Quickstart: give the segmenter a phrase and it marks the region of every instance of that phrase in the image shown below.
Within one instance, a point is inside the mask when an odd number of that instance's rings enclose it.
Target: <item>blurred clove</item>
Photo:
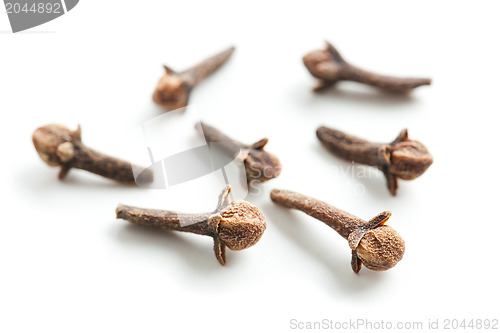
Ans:
[[[208,143],[219,143],[224,150],[229,154],[233,156],[237,156],[239,152],[245,166],[247,181],[249,184],[253,182],[264,182],[279,176],[282,167],[279,159],[275,156],[265,151],[264,148],[268,141],[267,138],[262,139],[251,145],[246,145],[230,138],[214,128],[204,123],[200,123],[195,126],[199,133],[203,135]]]
[[[60,166],[59,179],[63,180],[72,168],[82,169],[119,182],[132,184],[133,183],[142,184],[151,183],[153,180],[153,172],[149,169],[145,169],[138,175],[137,180],[134,176],[132,165],[128,162],[105,155],[85,146],[82,142],[81,137],[81,129],[79,125],[77,131],[71,131],[65,126],[57,124],[51,124],[39,128],[34,132],[32,138],[35,148],[42,160],[50,166]]]
[[[169,111],[187,106],[190,94],[194,87],[224,64],[231,56],[235,49],[233,46],[226,50],[205,60],[198,64],[182,72],[177,72],[167,66],[163,66],[166,72],[159,81],[153,96],[154,102]]]
[[[376,74],[361,69],[346,62],[337,50],[328,42],[326,42],[327,46],[325,50],[317,50],[310,52],[303,57],[303,63],[313,77],[319,79],[318,85],[314,89],[314,91],[320,91],[332,86],[339,81],[353,81],[369,85],[393,92],[404,93],[423,85],[431,85],[431,79],[427,78],[401,78]]]

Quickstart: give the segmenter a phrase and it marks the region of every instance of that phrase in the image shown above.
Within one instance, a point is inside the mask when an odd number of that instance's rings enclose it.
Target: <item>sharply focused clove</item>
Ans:
[[[412,180],[423,174],[430,166],[433,162],[433,157],[422,143],[408,138],[408,132],[405,128],[394,141],[388,144],[373,143],[345,133],[332,128],[323,127],[317,129],[317,137],[328,150],[337,156],[345,160],[376,167],[383,172],[387,180],[387,185],[392,195],[395,195],[398,187],[398,178],[406,180]]]
[[[225,63],[235,50],[234,46],[205,60],[198,64],[182,72],[177,72],[167,66],[163,66],[166,72],[159,81],[153,96],[154,102],[163,107],[169,111],[187,106],[192,89],[200,83],[204,79],[215,71]]]
[[[232,187],[226,186],[221,193],[215,211],[207,213],[193,214],[180,213],[171,211],[137,208],[123,205],[119,205],[116,210],[117,218],[125,219],[135,224],[169,230],[173,230],[193,233],[212,237],[214,241],[214,252],[216,257],[220,264],[224,265],[226,261],[225,256],[225,247],[236,251],[245,249],[252,246],[258,242],[266,228],[265,218],[259,208],[243,200],[236,200],[229,203],[229,193]]]
[[[59,179],[63,180],[70,170],[72,168],[82,169],[123,183],[131,183],[144,184],[153,182],[153,172],[149,169],[144,169],[135,179],[131,163],[105,155],[85,146],[82,142],[81,137],[81,129],[79,125],[77,131],[71,131],[65,126],[57,124],[51,124],[39,128],[34,132],[32,138],[35,148],[42,160],[50,166],[60,166]]]
[[[371,270],[380,271],[387,270],[395,266],[403,257],[405,249],[405,244],[402,238],[392,227],[385,225],[392,213],[385,211],[368,221],[365,221],[357,217],[319,200],[290,191],[273,189],[271,193],[271,198],[275,203],[288,208],[298,209],[315,218],[323,222],[335,230],[343,237],[347,240],[352,251],[351,266],[354,272],[357,273],[361,270],[361,263]]]
[[[263,182],[279,176],[282,167],[279,159],[275,156],[265,151],[264,148],[268,141],[267,138],[262,139],[251,145],[246,145],[230,138],[211,126],[203,123],[200,123],[196,125],[197,130],[203,135],[208,143],[220,143],[222,147],[229,154],[235,156],[241,151],[241,157],[245,166],[247,181],[248,183],[257,182]]]
[[[316,50],[306,54],[303,58],[303,63],[313,77],[319,79],[318,85],[314,89],[316,92],[327,88],[342,80],[359,82],[389,91],[403,93],[423,85],[431,85],[431,79],[427,78],[401,78],[382,75],[377,74],[363,70],[346,62],[337,50],[328,42],[325,50]]]

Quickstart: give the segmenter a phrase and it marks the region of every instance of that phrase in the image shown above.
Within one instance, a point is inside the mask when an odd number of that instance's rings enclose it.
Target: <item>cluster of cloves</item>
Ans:
[[[207,213],[189,214],[163,210],[149,209],[120,205],[116,208],[116,216],[135,224],[149,227],[193,233],[212,237],[214,241],[214,253],[220,264],[225,265],[225,249],[238,250],[246,249],[258,242],[266,228],[266,222],[263,214],[259,208],[243,200],[229,201],[230,188],[229,184],[222,190],[215,210]],[[358,273],[362,265],[376,271],[386,270],[395,266],[403,257],[405,244],[400,235],[390,226],[384,225],[392,213],[385,211],[368,221],[361,219],[324,202],[291,191],[274,189],[270,195],[272,201],[284,207],[298,209],[330,226],[347,240],[352,254],[351,265],[354,272]],[[321,126],[316,132],[318,139],[329,151],[342,159],[378,168],[384,173],[390,193],[395,196],[399,179],[412,180],[422,175],[433,162],[433,158],[422,143],[408,138],[408,131],[404,130],[389,144],[373,143],[341,131]],[[75,132],[62,125],[52,124],[37,129],[33,135],[33,143],[42,160],[51,166],[60,166],[59,179],[63,179],[72,168],[82,169],[122,183],[152,183],[154,175],[151,169],[136,167],[144,171],[134,176],[132,164],[103,154],[85,146],[82,142],[80,126]],[[411,78],[397,78],[375,74],[361,69],[346,62],[337,50],[328,42],[325,50],[312,51],[303,57],[304,66],[319,82],[314,91],[323,90],[343,80],[359,82],[394,92],[407,92],[417,87],[430,84],[431,79]],[[153,95],[153,100],[168,111],[187,106],[190,94],[194,87],[224,64],[234,52],[234,46],[182,72],[177,72],[165,65],[165,74],[158,83]],[[247,183],[263,182],[278,177],[281,171],[281,164],[278,158],[263,149],[269,140],[265,138],[250,145],[244,144],[230,138],[211,126],[201,123],[195,128],[204,136],[207,143],[219,143],[226,153],[237,157],[245,167]]]
[[[217,259],[223,266],[225,262],[225,246],[232,250],[243,250],[257,243],[266,228],[265,218],[259,208],[243,200],[229,201],[230,186],[226,186],[220,195],[216,209],[212,212],[196,214],[188,214],[170,211],[137,208],[123,205],[119,205],[116,210],[117,218],[125,219],[135,224],[158,228],[188,232],[210,236],[214,239],[214,251]],[[133,167],[130,163],[98,152],[82,144],[80,125],[75,132],[62,125],[56,124],[51,124],[39,128],[34,132],[32,137],[35,148],[42,160],[51,166],[60,166],[59,179],[63,180],[71,168],[79,168],[122,183],[131,184],[135,183],[139,184],[152,182],[154,177],[153,172],[145,167],[142,172],[134,177]],[[279,174],[280,163],[277,158],[262,149],[265,143],[259,145],[245,146],[231,140],[213,128],[207,127],[207,141],[225,141],[231,146],[235,145],[245,151],[243,159],[245,164],[251,167],[264,169],[265,165],[261,165],[254,161],[259,159],[265,163],[269,160],[269,166],[279,168],[271,177],[260,176],[253,178],[252,174],[248,174],[248,181],[263,181],[275,177]]]

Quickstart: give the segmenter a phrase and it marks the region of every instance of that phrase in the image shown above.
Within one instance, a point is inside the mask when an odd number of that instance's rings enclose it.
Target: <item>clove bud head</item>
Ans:
[[[73,135],[73,132],[65,126],[57,124],[51,124],[39,128],[34,132],[32,138],[35,148],[42,160],[50,166],[58,166],[70,160],[74,155],[73,146],[71,143]]]
[[[275,156],[263,150],[250,150],[248,155],[245,160],[245,167],[247,175],[247,179],[251,181],[260,182],[264,182],[270,179],[278,177],[281,172],[282,167],[279,159]]]
[[[165,74],[159,81],[155,91],[153,97],[154,102],[169,110],[173,110],[181,108],[187,106],[189,98],[190,90],[186,85],[183,79],[177,74],[169,70],[167,70]]]
[[[336,61],[332,55],[326,50],[316,50],[310,52],[303,56],[303,62],[305,66],[312,76],[319,79],[326,80],[336,81],[341,79],[342,66],[340,62]]]
[[[405,249],[405,243],[401,236],[391,227],[386,225],[383,225],[367,232],[361,240],[356,250],[356,254],[363,264],[363,265],[372,270],[379,271],[387,270],[395,266],[403,257]]]
[[[218,229],[218,237],[229,249],[237,251],[238,250],[242,250],[252,246],[258,242],[266,228],[265,218],[259,208],[245,201],[240,200],[236,200],[232,202],[219,213],[221,217]]]
[[[391,173],[404,180],[412,180],[423,174],[430,166],[433,162],[433,157],[422,143],[412,140],[408,140],[406,141],[400,142],[393,146],[390,153],[390,160],[389,169]]]

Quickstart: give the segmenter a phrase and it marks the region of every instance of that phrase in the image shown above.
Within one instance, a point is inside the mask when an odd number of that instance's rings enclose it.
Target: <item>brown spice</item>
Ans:
[[[279,159],[275,156],[265,151],[264,148],[268,141],[267,138],[262,139],[251,145],[246,145],[230,138],[214,128],[204,123],[199,123],[196,127],[199,132],[204,135],[207,142],[210,143],[220,143],[223,149],[229,154],[236,156],[241,150],[241,156],[245,165],[247,181],[248,183],[255,182],[263,182],[279,176],[282,167]]]
[[[51,124],[39,128],[33,133],[32,140],[37,151],[42,160],[50,166],[60,166],[59,179],[63,180],[71,168],[76,168],[81,169],[124,183],[130,183],[145,184],[153,181],[153,172],[147,168],[135,179],[131,163],[105,155],[85,146],[82,142],[81,137],[81,129],[79,125],[77,131],[71,131],[65,126],[57,124]]]
[[[417,141],[408,139],[408,132],[405,128],[392,143],[387,144],[373,143],[345,133],[332,128],[323,127],[317,129],[317,137],[328,150],[342,159],[376,167],[383,172],[387,180],[387,185],[392,195],[395,195],[398,187],[398,178],[406,180],[412,180],[423,174],[430,166],[433,162],[433,158],[424,145]]]
[[[402,93],[407,92],[419,86],[431,84],[431,79],[427,78],[400,78],[381,75],[363,70],[346,62],[337,50],[328,42],[325,50],[316,50],[306,54],[303,58],[304,64],[312,76],[319,79],[319,83],[313,90],[320,91],[333,85],[339,81],[345,80],[358,82],[377,87],[389,91]]]
[[[288,208],[298,209],[315,218],[323,222],[335,230],[343,237],[347,240],[352,251],[351,266],[354,272],[358,273],[361,268],[361,263],[371,270],[380,271],[387,270],[395,266],[403,257],[405,249],[405,243],[399,234],[390,226],[384,225],[391,215],[390,212],[385,211],[368,221],[365,221],[357,217],[319,200],[296,193],[291,191],[274,189],[271,193],[271,199],[276,203]]]
[[[164,66],[166,73],[160,80],[153,95],[154,102],[168,110],[173,110],[187,106],[192,89],[200,83],[205,78],[211,74],[224,64],[231,56],[235,49],[234,46],[205,60],[198,64],[182,72],[177,72],[167,66]]]
[[[252,246],[258,242],[266,228],[265,218],[259,208],[245,201],[240,200],[236,200],[229,203],[229,193],[232,187],[226,186],[221,193],[215,211],[207,213],[193,214],[180,213],[171,211],[137,208],[123,205],[119,205],[116,210],[117,218],[125,219],[135,224],[169,230],[173,230],[193,233],[212,237],[214,241],[214,252],[216,257],[220,264],[224,265],[226,261],[225,256],[225,247],[235,251],[242,250]]]

